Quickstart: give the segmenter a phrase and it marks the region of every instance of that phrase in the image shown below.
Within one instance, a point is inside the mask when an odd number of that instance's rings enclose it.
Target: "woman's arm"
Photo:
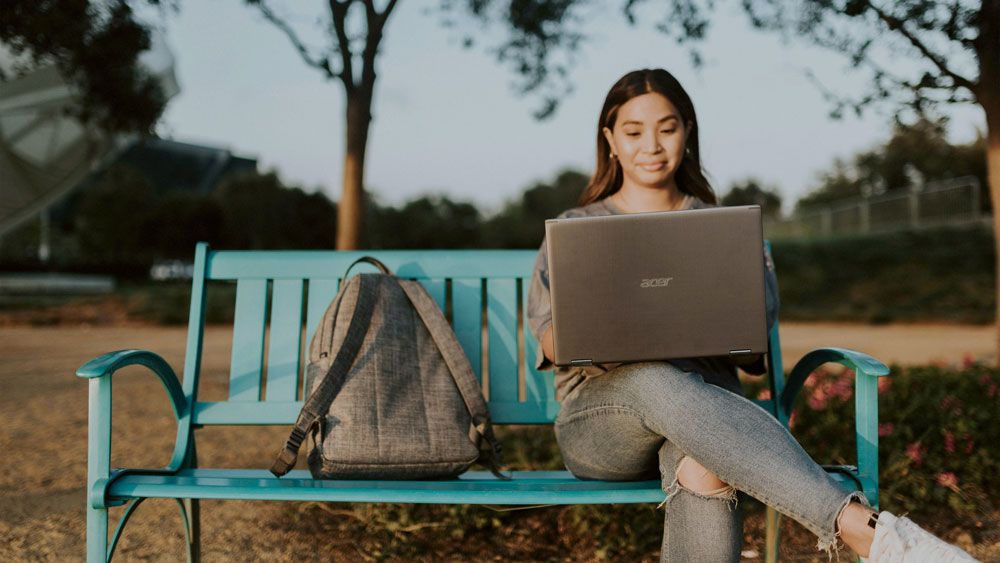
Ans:
[[[546,330],[542,337],[540,344],[544,355],[550,361],[554,361],[554,347],[552,326],[550,325]]]

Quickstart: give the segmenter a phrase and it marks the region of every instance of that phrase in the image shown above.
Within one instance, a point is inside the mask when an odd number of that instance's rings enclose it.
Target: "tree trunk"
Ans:
[[[995,365],[1000,367],[1000,238],[1000,159],[1000,1],[984,1],[977,19],[979,36],[973,41],[979,65],[979,82],[973,90],[977,100],[985,112],[987,129],[986,138],[987,179],[991,201],[994,232],[996,283],[995,287],[996,303]]]
[[[997,301],[995,325],[997,329],[995,346],[996,358],[995,365],[1000,366],[1000,238],[997,237],[1000,233],[1000,97],[991,104],[987,103],[982,104],[986,112],[987,124],[987,134],[986,138],[987,152],[987,177],[992,205],[992,212],[994,232],[996,281],[995,289]]]
[[[360,248],[363,229],[363,220],[365,212],[364,185],[365,155],[371,120],[371,92],[364,88],[359,89],[347,94],[346,113],[346,147],[344,160],[342,196],[338,205],[337,239],[336,248],[340,250],[352,250]]]

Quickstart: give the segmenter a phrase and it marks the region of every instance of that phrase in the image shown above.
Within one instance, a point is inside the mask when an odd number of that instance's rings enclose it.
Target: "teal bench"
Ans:
[[[76,375],[89,380],[87,558],[91,563],[110,559],[126,522],[145,498],[175,499],[179,506],[191,561],[199,560],[199,499],[531,505],[658,503],[665,499],[659,481],[609,482],[578,480],[566,471],[514,471],[512,481],[497,480],[487,471],[470,471],[452,481],[314,481],[306,470],[294,470],[279,481],[264,468],[272,459],[261,459],[261,470],[198,467],[194,430],[207,425],[292,425],[302,404],[303,343],[309,341],[324,311],[335,294],[346,266],[363,254],[375,255],[402,277],[420,280],[446,313],[481,382],[486,378],[489,408],[496,424],[552,424],[558,412],[551,373],[533,370],[537,343],[522,319],[536,251],[530,250],[326,251],[214,251],[202,242],[196,248],[183,380],[158,354],[141,350],[122,350],[102,355],[79,368]],[[812,351],[795,366],[786,380],[782,367],[777,325],[770,333],[769,382],[772,400],[756,401],[786,425],[796,396],[810,372],[826,362],[837,362],[855,370],[857,467],[828,467],[830,473],[849,487],[863,491],[874,507],[878,502],[877,431],[877,377],[889,374],[886,366],[866,354],[835,348]],[[169,465],[159,469],[110,469],[110,444],[113,376],[118,369],[142,364],[163,384],[177,420],[176,444]],[[237,284],[228,400],[213,402],[198,399],[207,283],[218,280]],[[778,512],[767,511],[767,560],[777,560]],[[109,541],[108,507],[128,504]],[[488,350],[483,360],[484,329]],[[265,334],[269,330],[265,363]]]

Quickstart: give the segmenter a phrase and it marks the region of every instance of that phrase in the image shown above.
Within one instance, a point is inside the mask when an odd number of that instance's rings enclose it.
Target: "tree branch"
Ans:
[[[270,22],[283,32],[284,32],[306,63],[308,65],[323,71],[326,76],[332,79],[338,77],[338,73],[334,72],[330,65],[329,59],[325,57],[318,59],[312,57],[307,48],[290,25],[278,16],[262,1],[255,2],[265,19]]]
[[[361,86],[371,92],[376,78],[375,67],[375,61],[379,45],[382,39],[384,26],[390,14],[397,4],[397,0],[390,0],[381,13],[377,11],[374,0],[363,0],[366,12],[367,32],[365,47],[362,56],[362,66]]]
[[[397,0],[390,0],[383,11],[381,15],[381,22],[383,25],[397,4]]]
[[[944,74],[948,76],[955,82],[956,86],[963,87],[975,93],[977,84],[971,80],[951,70],[940,57],[931,52],[929,48],[914,34],[906,28],[903,21],[879,8],[870,0],[864,0],[866,5],[888,26],[891,31],[897,31],[907,39],[912,45]]]
[[[329,0],[329,6],[331,13],[331,17],[339,46],[342,62],[342,70],[340,75],[346,91],[349,95],[355,88],[352,59],[353,55],[350,49],[350,40],[346,32],[346,16],[352,0]]]

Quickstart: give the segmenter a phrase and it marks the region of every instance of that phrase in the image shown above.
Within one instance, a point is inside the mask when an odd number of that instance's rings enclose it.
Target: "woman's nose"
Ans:
[[[655,136],[649,136],[645,139],[642,147],[644,152],[654,154],[660,151],[661,147],[658,141]]]

